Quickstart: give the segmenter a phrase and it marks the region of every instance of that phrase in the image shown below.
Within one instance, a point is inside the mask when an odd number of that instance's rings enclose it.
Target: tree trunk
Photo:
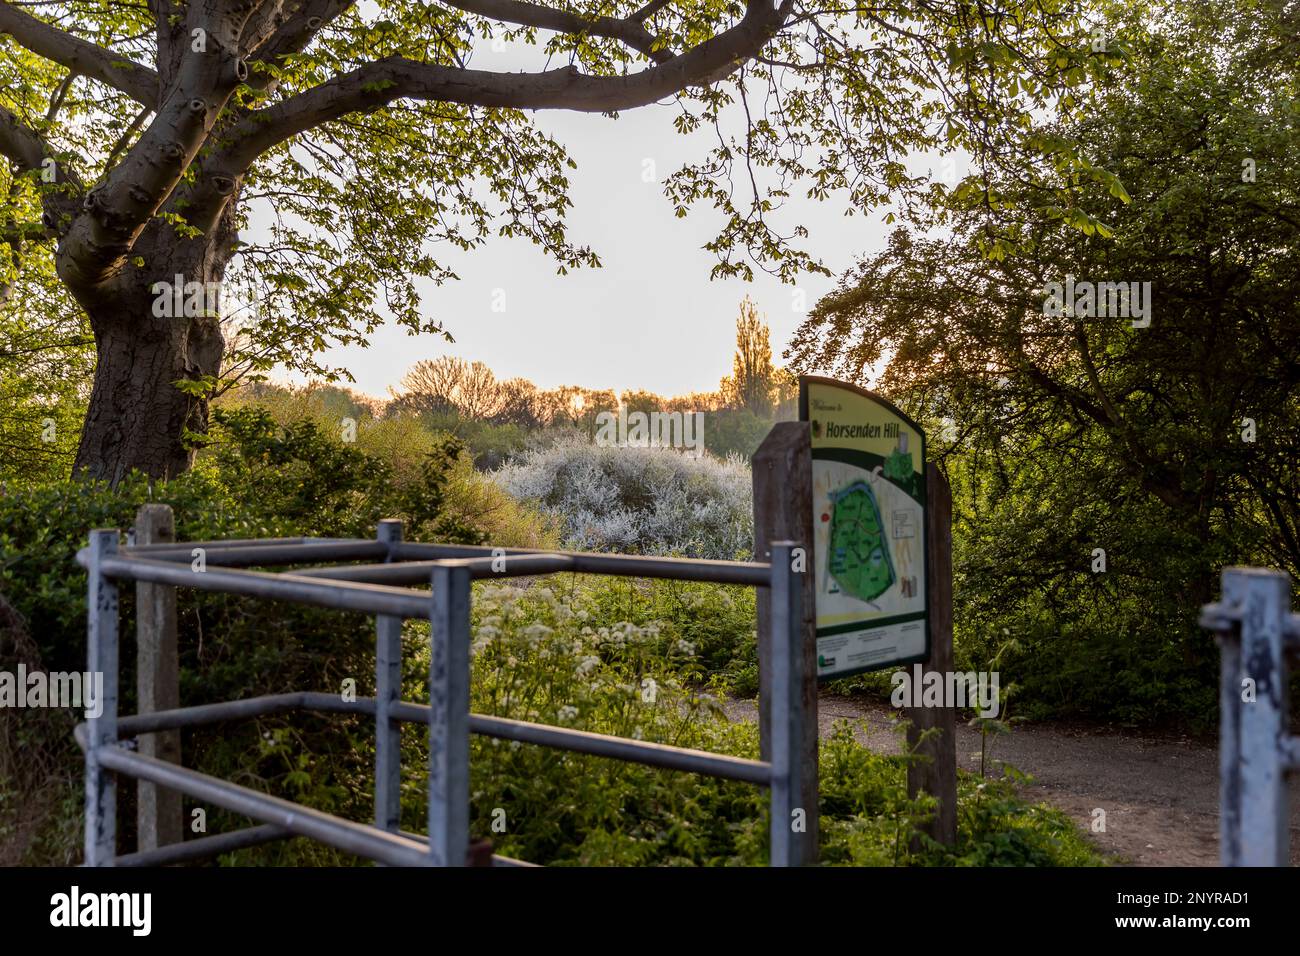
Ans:
[[[171,479],[191,468],[194,452],[185,434],[207,432],[208,396],[187,393],[175,383],[219,376],[226,343],[221,332],[219,292],[233,248],[236,229],[228,208],[209,234],[180,239],[169,225],[154,219],[131,250],[145,265],[130,263],[107,284],[93,289],[70,288],[87,313],[96,339],[97,359],[93,388],[73,470],[82,476],[116,485],[134,469],[154,479]]]

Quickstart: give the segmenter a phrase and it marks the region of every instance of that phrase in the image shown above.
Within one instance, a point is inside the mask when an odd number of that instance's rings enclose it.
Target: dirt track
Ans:
[[[1139,866],[1218,866],[1218,777],[1216,747],[1181,737],[1151,737],[1046,724],[1019,724],[1012,733],[992,741],[991,758],[1007,762],[1034,779],[1023,791],[1027,797],[1054,805],[1068,814],[1115,862]],[[899,738],[890,720],[893,710],[881,703],[824,695],[820,698],[819,721],[821,736],[828,736],[836,719],[851,719],[856,737],[873,751],[899,753]],[[981,738],[976,730],[958,725],[958,766],[978,772]],[[1291,831],[1292,865],[1300,865],[1300,779],[1291,778]],[[755,720],[756,711],[753,701],[730,701],[724,706],[732,720]],[[1090,833],[1094,808],[1106,810],[1106,833]]]

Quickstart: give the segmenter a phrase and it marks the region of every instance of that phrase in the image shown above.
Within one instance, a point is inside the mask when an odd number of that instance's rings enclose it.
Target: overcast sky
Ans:
[[[425,309],[455,337],[454,345],[434,336],[413,337],[390,324],[374,335],[369,348],[338,348],[325,353],[328,363],[349,368],[360,391],[383,397],[415,361],[447,354],[485,362],[502,378],[523,376],[546,388],[569,383],[593,388],[644,389],[667,395],[714,389],[730,367],[739,302],[748,293],[771,324],[774,359],[778,360],[803,315],[796,310],[795,288],[757,271],[754,281],[709,279],[715,258],[701,247],[716,236],[722,218],[705,204],[680,220],[663,192],[663,180],[685,162],[704,157],[711,133],[678,136],[671,124],[676,108],[669,103],[628,111],[618,119],[555,111],[536,114],[540,127],[566,145],[579,167],[570,173],[573,205],[567,218],[571,242],[592,246],[604,266],[557,276],[555,263],[527,240],[494,239],[475,252],[464,254],[445,246],[435,253],[461,276],[459,281],[423,286]],[[887,234],[882,215],[844,217],[842,202],[806,200],[799,191],[776,220],[784,234],[800,223],[811,231],[806,246],[838,276],[864,253],[880,249]],[[474,67],[511,70],[538,65],[520,52],[477,52]],[[836,280],[816,275],[799,280],[807,307],[833,288]]]

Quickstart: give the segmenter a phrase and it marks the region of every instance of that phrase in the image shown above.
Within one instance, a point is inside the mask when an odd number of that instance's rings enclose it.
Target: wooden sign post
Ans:
[[[935,814],[925,829],[932,838],[946,846],[955,845],[957,830],[956,746],[956,708],[951,706],[927,707],[909,707],[908,746],[923,759],[909,765],[907,775],[908,793],[913,799],[922,792],[934,795],[938,802]],[[952,498],[949,483],[932,461],[926,467],[929,520],[927,532],[929,560],[927,578],[930,630],[930,657],[920,665],[922,674],[933,671],[945,676],[953,671],[952,536],[951,529]],[[935,727],[940,732],[918,746],[922,732]]]
[[[817,863],[819,832],[819,807],[816,639],[814,619],[812,559],[810,431],[806,422],[784,422],[775,424],[752,458],[754,533],[754,559],[768,562],[771,542],[789,540],[806,549],[806,572],[798,576],[803,583],[802,607],[803,625],[802,703],[804,718],[802,723],[800,808],[804,810],[803,832],[794,834],[799,861],[805,866]],[[771,648],[770,591],[761,587],[757,591],[758,610],[759,704],[763,760],[770,760]]]
[[[176,588],[168,585],[136,582],[138,712],[144,714],[179,708],[179,683]],[[143,851],[183,842],[182,794],[141,779],[137,784],[137,817],[138,849]],[[165,504],[145,504],[139,509],[134,526],[135,545],[175,543],[173,508]],[[180,731],[174,729],[139,736],[139,753],[179,765],[181,761]]]

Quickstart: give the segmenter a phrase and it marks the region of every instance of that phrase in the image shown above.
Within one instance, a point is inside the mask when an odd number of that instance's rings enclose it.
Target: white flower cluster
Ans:
[[[659,626],[654,623],[643,626],[639,626],[630,622],[622,621],[609,626],[597,628],[584,627],[580,634],[597,646],[606,646],[620,648],[652,643],[659,638]]]
[[[545,585],[485,584],[475,594],[472,654],[476,659],[491,649],[491,654],[475,663],[484,668],[477,686],[505,716],[582,727],[611,708],[623,713],[630,701],[634,709],[669,714],[678,712],[663,702],[680,698],[684,688],[671,672],[649,674],[643,669],[665,652],[674,659],[695,657],[698,648],[684,638],[664,642],[660,624],[622,621],[595,628],[586,622],[592,614],[584,609],[573,610],[574,599],[562,589],[558,595]]]

